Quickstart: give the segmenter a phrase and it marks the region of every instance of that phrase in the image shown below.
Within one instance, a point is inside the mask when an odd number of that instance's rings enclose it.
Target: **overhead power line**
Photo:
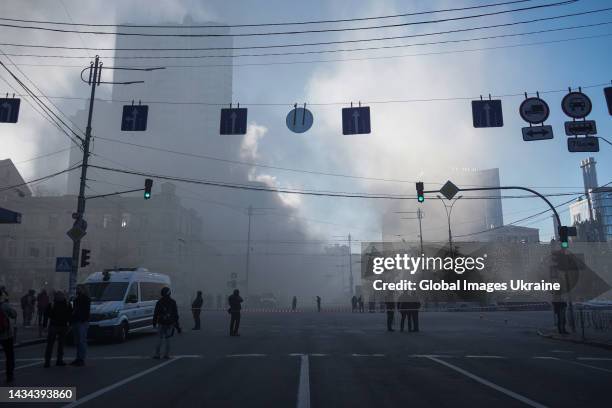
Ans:
[[[36,179],[30,180],[26,182],[21,183],[10,186],[4,187],[0,189],[0,192],[9,190],[26,185],[27,185],[45,180],[52,178],[79,168],[81,166],[79,163],[78,165],[74,165],[64,170],[59,171]]]
[[[274,36],[293,35],[314,34],[336,32],[348,32],[383,29],[432,24],[472,19],[527,11],[567,5],[577,2],[579,0],[566,0],[556,2],[485,13],[439,19],[408,22],[392,24],[358,27],[333,28],[286,31],[264,32],[234,33],[168,33],[134,32],[115,31],[113,32],[103,31],[81,30],[24,25],[0,23],[0,27],[34,30],[51,32],[102,35],[144,37],[166,37],[189,38],[209,38],[232,37],[251,37]]]
[[[275,26],[302,25],[318,24],[339,23],[397,18],[421,15],[479,9],[530,2],[535,0],[516,0],[485,4],[474,6],[454,8],[431,10],[379,16],[342,19],[312,20],[308,21],[280,22],[263,23],[235,24],[229,25],[225,24],[191,25],[169,25],[149,24],[145,25],[133,24],[104,24],[86,23],[64,22],[44,20],[34,20],[11,18],[0,18],[0,21],[7,21],[23,23],[27,23],[44,24],[66,26],[103,27],[122,28],[152,28],[173,29],[216,28],[241,28],[252,27]]]
[[[117,51],[228,51],[259,49],[287,48],[359,43],[395,40],[433,36],[452,34],[496,28],[515,26],[555,20],[600,13],[611,11],[612,7],[598,9],[560,15],[497,24],[472,27],[442,31],[412,34],[397,36],[387,36],[345,40],[293,43],[285,44],[274,44],[231,47],[222,46],[206,47],[198,47],[178,48],[174,47],[166,48],[144,48],[140,47],[130,48],[115,48],[73,47],[54,45],[42,45],[31,48],[42,48],[76,50]],[[91,58],[88,56],[52,55],[47,55],[46,57],[53,58]],[[44,55],[30,54],[12,54],[15,56],[20,56],[45,57]],[[17,46],[29,47],[32,45],[13,43],[3,43],[7,46],[13,44]],[[104,56],[105,59],[114,58],[114,56]]]

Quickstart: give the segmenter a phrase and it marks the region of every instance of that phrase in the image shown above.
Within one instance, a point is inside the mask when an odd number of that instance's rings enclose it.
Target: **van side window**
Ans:
[[[159,300],[161,297],[161,290],[165,285],[161,283],[147,282],[140,282],[141,292],[141,297],[142,301],[146,301]]]
[[[137,282],[133,282],[130,286],[129,290],[127,294],[126,301],[128,303],[137,303],[138,301],[138,284]]]

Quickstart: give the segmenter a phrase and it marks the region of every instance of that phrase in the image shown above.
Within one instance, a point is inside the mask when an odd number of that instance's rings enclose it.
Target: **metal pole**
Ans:
[[[419,230],[420,246],[421,254],[424,254],[423,244],[422,227],[422,221],[421,223],[422,217],[422,213],[420,208],[418,208],[417,211],[417,216],[419,223]]]
[[[354,294],[354,286],[352,268],[352,252],[351,239],[351,235],[349,232],[348,239],[349,260],[349,281],[351,296],[355,295]]]
[[[98,85],[99,75],[99,57],[96,55],[94,64],[92,68],[93,72],[90,83],[91,91],[89,105],[88,119],[85,134],[85,139],[83,143],[83,159],[81,167],[81,172],[79,194],[78,198],[77,211],[74,217],[76,223],[80,223],[83,217],[85,210],[85,190],[91,133],[91,128],[95,96],[95,90]],[[78,275],[80,244],[80,239],[73,240],[72,269],[69,278],[69,296],[75,296],[76,284]]]
[[[246,298],[248,298],[249,294],[249,280],[250,248],[251,226],[252,208],[251,204],[248,208],[248,228],[247,241],[246,264],[246,289],[245,287],[246,294]]]

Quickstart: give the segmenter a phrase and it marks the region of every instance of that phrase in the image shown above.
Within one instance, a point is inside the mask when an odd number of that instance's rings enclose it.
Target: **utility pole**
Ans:
[[[453,245],[452,241],[451,222],[451,217],[453,208],[457,201],[463,197],[462,195],[459,196],[453,199],[449,207],[444,200],[441,196],[437,195],[437,197],[443,204],[447,215],[448,227],[449,250],[451,254],[451,257],[453,257]]]
[[[73,228],[79,228],[86,229],[86,223],[83,219],[86,201],[85,196],[85,190],[88,164],[91,135],[91,129],[96,87],[100,85],[101,65],[99,61],[99,56],[96,56],[94,62],[90,67],[89,85],[91,89],[87,124],[85,134],[85,139],[83,142],[83,158],[81,168],[80,185],[76,213],[73,213],[74,223]],[[78,273],[81,237],[76,237],[78,238],[73,240],[72,267],[69,278],[69,295],[74,296],[76,288],[77,277]]]
[[[78,274],[80,249],[81,240],[86,232],[87,224],[83,217],[85,212],[85,206],[86,200],[85,193],[90,144],[92,129],[92,121],[95,98],[95,90],[101,83],[106,84],[110,84],[125,85],[143,83],[145,81],[105,82],[101,81],[102,64],[99,60],[99,56],[96,54],[94,62],[90,63],[90,66],[85,68],[81,71],[81,80],[86,83],[91,87],[87,125],[85,132],[85,138],[82,143],[83,153],[83,158],[81,166],[81,171],[79,192],[77,206],[77,211],[71,215],[75,221],[69,235],[73,241],[72,266],[69,278],[69,296],[75,295]],[[140,71],[153,71],[163,69],[166,67],[146,68],[137,68],[105,67],[106,69],[117,70]],[[89,79],[85,80],[82,74],[89,69]]]
[[[348,241],[349,261],[349,281],[351,296],[355,295],[354,294],[354,285],[352,269],[352,252],[351,239],[351,235],[349,232],[348,237]]]
[[[422,227],[422,223],[423,213],[420,207],[418,207],[416,212],[410,211],[400,211],[396,213],[401,214],[416,214],[419,224],[419,232],[420,248],[421,254],[424,254],[423,241]],[[410,220],[414,220],[414,218],[406,217],[405,218],[401,218],[401,219]]]
[[[246,286],[245,290],[246,294],[246,298],[248,299],[249,293],[249,275],[250,257],[250,253],[251,247],[250,249],[251,229],[251,221],[253,213],[253,209],[250,204],[247,211],[248,217],[248,231],[247,235],[246,264]]]

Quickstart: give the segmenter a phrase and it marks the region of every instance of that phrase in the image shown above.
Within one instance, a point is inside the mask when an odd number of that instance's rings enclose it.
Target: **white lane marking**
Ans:
[[[309,360],[308,355],[302,355],[301,357],[300,374],[298,391],[297,396],[297,408],[310,408],[310,396],[309,373]]]
[[[289,356],[302,356],[305,354],[303,353],[290,353]]]
[[[565,350],[552,350],[549,352],[556,353],[574,353],[573,351]]]
[[[534,356],[533,359],[538,359],[553,360],[557,360],[560,358],[548,356]]]
[[[414,354],[409,357],[418,358],[428,358],[432,357],[441,358],[450,358],[454,357],[450,355],[434,354]]]
[[[382,354],[362,354],[354,353],[350,355],[354,357],[383,357],[386,355]]]
[[[461,368],[442,360],[435,357],[428,357],[429,359],[447,367],[464,375],[480,383],[496,390],[523,403],[532,407],[541,408],[546,408],[546,406],[521,395],[510,390],[495,384],[483,378],[469,372]]]
[[[593,357],[577,357],[577,360],[592,361],[612,361],[612,358]]]
[[[507,358],[503,356],[491,355],[467,355],[464,357],[468,358],[472,358],[489,359],[503,359]]]
[[[321,353],[314,353],[310,354],[310,356],[317,357],[329,356],[327,355],[329,354]]]
[[[15,367],[15,370],[20,370],[18,369],[26,368],[34,366],[39,365],[42,363],[42,360],[41,360],[36,361],[36,362]],[[0,373],[1,374],[5,372],[7,370],[1,370]]]
[[[174,357],[174,358],[135,374],[122,380],[89,394],[84,397],[77,400],[65,406],[64,408],[68,408],[75,407],[92,400],[127,383],[146,375],[176,361],[180,360],[180,357]]]
[[[563,359],[559,359],[559,361],[561,361],[566,362],[571,364],[589,368],[605,372],[612,373],[612,370],[587,364],[577,362]]]
[[[265,354],[252,353],[250,354],[229,354],[225,356],[227,357],[264,357],[267,355]]]

